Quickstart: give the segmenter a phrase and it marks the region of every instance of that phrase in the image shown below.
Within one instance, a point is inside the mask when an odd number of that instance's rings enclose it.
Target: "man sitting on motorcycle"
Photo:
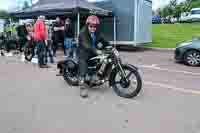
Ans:
[[[93,15],[92,15],[88,17],[86,21],[86,25],[80,33],[79,36],[79,46],[78,50],[79,60],[80,81],[80,93],[81,97],[88,97],[88,85],[87,87],[84,81],[88,70],[88,60],[100,54],[101,54],[101,50],[105,47],[109,45],[108,41],[106,41],[98,29],[100,24],[100,21],[98,17]],[[98,45],[99,44],[101,45]]]

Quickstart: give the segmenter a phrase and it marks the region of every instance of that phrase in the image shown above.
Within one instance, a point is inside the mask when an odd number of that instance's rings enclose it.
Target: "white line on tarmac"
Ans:
[[[157,65],[155,64],[151,65],[139,65],[139,67],[145,68],[158,70],[163,71],[171,72],[180,73],[192,75],[196,76],[200,76],[200,73],[195,73],[187,71],[182,71],[174,70],[163,68],[157,67]]]
[[[162,88],[171,89],[172,90],[181,92],[186,93],[198,95],[200,95],[200,91],[189,89],[181,88],[169,85],[165,84],[159,83],[148,81],[144,82],[144,84],[148,85],[157,86]]]

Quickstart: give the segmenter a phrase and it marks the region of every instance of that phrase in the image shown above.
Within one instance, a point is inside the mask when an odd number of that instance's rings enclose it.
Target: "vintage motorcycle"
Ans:
[[[88,73],[85,79],[85,83],[90,87],[100,86],[101,85],[108,81],[110,87],[112,87],[117,94],[121,97],[128,98],[132,98],[138,95],[142,88],[142,80],[140,75],[138,71],[138,68],[133,65],[129,64],[123,64],[119,53],[115,47],[111,46],[107,46],[103,52],[99,55],[95,57],[90,59],[88,62]],[[78,59],[73,58],[69,58],[65,60],[64,67],[64,72],[63,76],[65,81],[70,85],[74,86],[78,86],[79,84],[79,74]]]

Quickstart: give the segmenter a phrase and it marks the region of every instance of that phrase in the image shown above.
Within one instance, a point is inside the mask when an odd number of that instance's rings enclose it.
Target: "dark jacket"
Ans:
[[[28,32],[25,26],[26,25],[21,25],[17,27],[17,34],[19,38],[26,38],[26,37],[28,34]]]
[[[64,31],[59,31],[61,30],[57,31],[54,31],[54,27],[63,27],[64,25],[64,23],[60,22],[55,22],[53,26],[53,40],[57,43],[63,43],[64,41]]]
[[[105,48],[105,47],[109,45],[109,42],[104,39],[103,35],[99,32],[97,30],[96,35],[96,48],[92,48],[92,39],[87,27],[84,27],[82,31],[80,32],[79,37],[79,57],[82,59],[87,59],[92,55],[96,55],[97,51],[97,50],[101,50]],[[102,45],[102,47],[98,47],[100,46],[97,44],[101,43]]]
[[[74,38],[74,32],[71,24],[67,25],[65,25],[65,29],[64,32],[65,38]]]

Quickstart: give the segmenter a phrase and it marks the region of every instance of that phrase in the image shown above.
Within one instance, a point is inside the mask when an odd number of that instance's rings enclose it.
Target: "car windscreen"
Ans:
[[[191,14],[199,14],[200,16],[200,10],[195,10],[191,11]]]

